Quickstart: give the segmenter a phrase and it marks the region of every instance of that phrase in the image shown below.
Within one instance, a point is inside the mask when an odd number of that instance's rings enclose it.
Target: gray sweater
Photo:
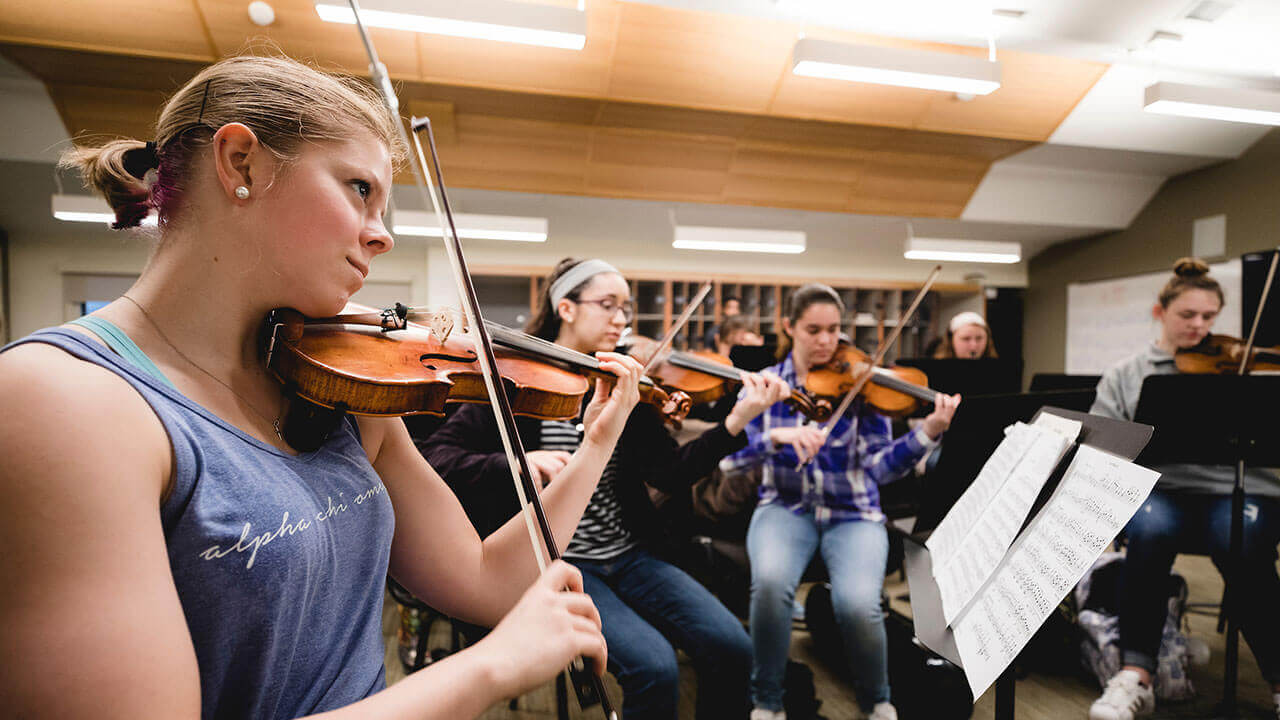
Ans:
[[[1173,356],[1152,343],[1147,349],[1112,366],[1105,371],[1097,387],[1097,396],[1089,412],[1119,420],[1132,421],[1144,379],[1149,375],[1177,373]],[[1226,494],[1230,492],[1234,482],[1234,468],[1230,466],[1216,466],[1177,464],[1153,467],[1162,473],[1156,489],[1167,492]],[[1244,481],[1246,493],[1280,497],[1280,480],[1272,469],[1246,468]]]

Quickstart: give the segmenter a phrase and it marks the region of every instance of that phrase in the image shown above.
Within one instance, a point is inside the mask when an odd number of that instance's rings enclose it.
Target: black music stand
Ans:
[[[1223,699],[1220,711],[1223,718],[1238,718],[1237,695],[1239,629],[1233,608],[1236,589],[1243,587],[1239,576],[1242,547],[1244,487],[1243,478],[1245,465],[1269,467],[1280,466],[1280,443],[1275,442],[1280,424],[1271,410],[1280,399],[1280,376],[1260,375],[1197,375],[1179,374],[1150,376],[1144,380],[1134,419],[1157,427],[1153,440],[1139,459],[1146,466],[1173,463],[1235,466],[1235,481],[1232,493],[1229,553],[1222,610],[1227,620]]]
[[[913,619],[917,638],[931,650],[958,666],[963,667],[953,633],[944,618],[939,590],[932,576],[932,562],[930,552],[924,544],[932,530],[932,525],[928,531],[914,532],[906,536],[904,560],[907,570]],[[1131,461],[1138,456],[1152,435],[1152,428],[1146,425],[1115,420],[1078,411],[1046,406],[1034,415],[1046,412],[1083,423],[1080,435],[1055,468],[1030,511],[1018,535],[1026,529],[1050,497],[1068,468],[1079,445],[1086,444]],[[1013,720],[1015,713],[1015,678],[1012,662],[995,682],[995,719],[1000,720]],[[1010,422],[1025,418],[1013,417]]]

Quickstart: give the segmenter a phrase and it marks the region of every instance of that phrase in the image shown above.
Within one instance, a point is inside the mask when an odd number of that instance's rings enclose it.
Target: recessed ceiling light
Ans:
[[[805,252],[807,235],[803,232],[795,231],[676,225],[672,247],[677,249],[796,254]]]
[[[361,10],[361,19],[368,26],[487,40],[578,50],[585,46],[586,36],[585,11],[561,7],[508,0],[468,0],[461,2],[450,0],[366,0]],[[354,16],[349,6],[336,0],[318,0],[315,4],[316,13],[325,21],[354,24]]]
[[[806,37],[797,41],[793,53],[792,74],[849,81],[982,95],[989,94],[1000,87],[1001,63],[964,55],[875,46],[846,44]]]
[[[501,240],[523,242],[546,242],[548,235],[548,222],[547,218],[455,213],[454,218],[459,239]],[[409,210],[395,210],[393,217],[393,233],[400,235],[442,237],[442,231],[434,213]]]
[[[1213,22],[1220,18],[1222,15],[1233,7],[1233,3],[1219,0],[1202,0],[1193,7],[1186,15],[1187,18],[1204,22]]]

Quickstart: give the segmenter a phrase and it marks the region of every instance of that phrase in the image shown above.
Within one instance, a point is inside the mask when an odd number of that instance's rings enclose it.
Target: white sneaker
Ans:
[[[871,713],[867,716],[868,720],[898,720],[898,716],[895,707],[888,702],[880,702],[875,705]]]
[[[756,707],[752,710],[750,714],[749,720],[786,720],[785,710],[781,711],[774,711]]]
[[[1151,714],[1155,706],[1153,693],[1150,687],[1144,686],[1140,683],[1138,673],[1131,670],[1122,670],[1110,679],[1101,697],[1092,704],[1089,714],[1089,720],[1132,720],[1136,717]]]

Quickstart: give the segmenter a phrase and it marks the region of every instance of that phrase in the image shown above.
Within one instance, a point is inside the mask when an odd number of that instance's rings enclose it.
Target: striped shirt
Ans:
[[[566,550],[562,555],[567,559],[603,561],[609,560],[636,546],[636,541],[623,526],[621,505],[615,487],[617,472],[617,452],[606,465],[601,478]],[[575,452],[581,444],[581,433],[574,423],[563,421],[543,421],[541,429],[541,450]]]
[[[879,487],[902,476],[936,444],[921,428],[893,440],[888,418],[855,401],[851,410],[836,422],[826,444],[815,460],[797,472],[798,457],[792,445],[775,447],[768,437],[771,428],[803,425],[808,420],[783,402],[776,404],[746,425],[747,447],[721,461],[722,472],[735,472],[761,465],[762,479],[759,491],[759,504],[780,503],[796,514],[811,512],[819,522],[851,520],[885,521],[879,499]],[[799,387],[792,356],[788,355],[781,363],[769,369],[794,387]]]

